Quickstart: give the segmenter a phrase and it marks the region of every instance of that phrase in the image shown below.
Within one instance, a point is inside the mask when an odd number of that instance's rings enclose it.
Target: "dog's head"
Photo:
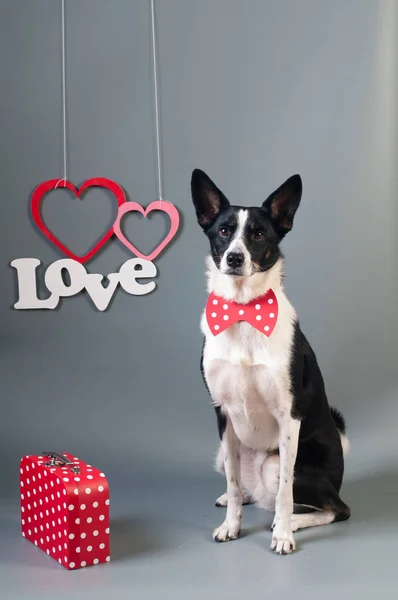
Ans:
[[[196,169],[192,173],[191,185],[192,197],[196,212],[198,222],[209,239],[212,258],[221,273],[238,277],[246,277],[259,272],[265,272],[273,266],[281,255],[279,245],[284,236],[291,230],[295,213],[300,203],[302,192],[302,183],[300,175],[294,175],[287,180],[263,202],[261,207],[244,207],[231,205],[224,195],[203,171]]]

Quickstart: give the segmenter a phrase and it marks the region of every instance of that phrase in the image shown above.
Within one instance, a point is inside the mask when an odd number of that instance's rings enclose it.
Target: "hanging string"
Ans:
[[[65,188],[67,179],[67,143],[66,120],[66,51],[65,28],[65,0],[61,0],[61,21],[62,43],[62,125],[63,147],[62,151],[63,157],[63,178],[58,181],[55,187],[57,188],[59,184],[63,181]]]
[[[158,79],[157,49],[156,38],[156,28],[155,9],[154,0],[151,0],[151,18],[152,40],[153,75],[153,80],[155,116],[156,153],[157,173],[158,195],[158,199],[163,201],[162,190],[162,165],[161,158],[160,135],[159,102]]]

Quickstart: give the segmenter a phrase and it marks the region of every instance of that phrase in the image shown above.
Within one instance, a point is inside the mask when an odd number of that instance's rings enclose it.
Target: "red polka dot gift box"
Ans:
[[[48,555],[69,570],[110,562],[110,533],[109,488],[105,474],[70,454],[45,453],[41,456],[26,456],[21,459],[20,468],[21,526],[23,536]]]

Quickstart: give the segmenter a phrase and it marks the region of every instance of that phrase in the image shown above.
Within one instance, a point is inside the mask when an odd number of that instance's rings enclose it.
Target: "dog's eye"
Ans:
[[[264,240],[264,235],[262,231],[258,230],[252,233],[252,239],[256,241],[260,241]]]
[[[221,227],[218,233],[221,238],[228,238],[230,235],[230,229],[227,227]]]

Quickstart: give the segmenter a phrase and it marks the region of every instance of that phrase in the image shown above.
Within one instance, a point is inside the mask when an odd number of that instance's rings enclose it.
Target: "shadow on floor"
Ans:
[[[142,500],[141,514],[117,516],[111,520],[111,548],[112,562],[121,561],[163,553],[186,544],[187,537],[206,539],[212,545],[211,532],[224,518],[225,508],[215,508],[213,502],[219,494],[220,484],[214,480],[192,475],[192,478],[181,478],[162,487],[162,492],[167,492],[167,501],[159,514],[158,502],[151,504],[148,499],[155,497],[157,488],[148,489]],[[384,471],[364,474],[356,479],[348,479],[344,482],[341,495],[352,511],[352,518],[347,522],[305,530],[296,534],[298,549],[312,541],[336,536],[349,538],[354,535],[372,536],[374,530],[390,530],[397,523],[398,487],[398,468],[392,465]],[[18,507],[11,497],[0,501],[0,532],[5,542],[4,551],[0,551],[1,561],[10,562],[26,561],[20,556],[36,556],[28,544],[20,536],[19,516]],[[268,549],[271,542],[270,526],[274,515],[249,506],[244,508],[245,516],[241,538],[252,538],[254,542]]]
[[[372,474],[365,474],[357,479],[349,479],[342,485],[341,496],[351,509],[351,517],[349,521],[319,527],[315,527],[297,531],[295,537],[298,551],[307,548],[309,543],[333,537],[351,538],[355,529],[355,537],[372,535],[373,530],[379,531],[384,528],[390,531],[393,523],[397,525],[398,487],[398,468],[392,468],[386,471]],[[272,516],[266,520],[262,531],[269,534],[267,538],[255,536],[262,529],[258,525],[250,527],[244,527],[242,531],[242,537],[254,536],[255,543],[267,549],[271,540],[271,535],[269,525],[272,521]]]
[[[352,519],[356,521],[361,521],[378,525],[380,520],[387,523],[390,516],[396,521],[397,515],[398,487],[398,468],[394,467],[389,470],[387,469],[383,472],[369,473],[357,479],[351,479],[344,482],[341,492],[341,496],[346,503],[350,506],[352,514]]]
[[[156,516],[153,520],[147,517],[124,517],[112,519],[111,524],[111,545],[112,561],[119,561],[135,557],[154,554],[167,549],[168,545],[165,538],[162,534],[162,529],[157,522]]]

